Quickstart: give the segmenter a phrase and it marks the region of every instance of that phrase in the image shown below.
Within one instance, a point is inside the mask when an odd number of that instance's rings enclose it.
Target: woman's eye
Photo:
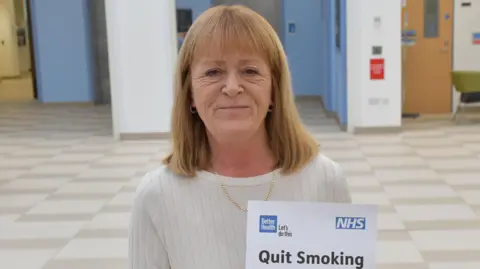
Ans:
[[[257,70],[252,68],[247,68],[249,69],[245,69],[244,72],[246,75],[257,75],[258,73],[258,71]]]
[[[209,70],[204,74],[207,76],[216,76],[220,74],[221,73],[220,70],[216,69],[211,69],[213,70]]]

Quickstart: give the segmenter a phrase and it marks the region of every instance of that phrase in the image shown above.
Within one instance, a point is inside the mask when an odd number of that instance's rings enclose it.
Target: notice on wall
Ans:
[[[290,35],[294,35],[296,32],[296,23],[292,21],[288,22],[288,32]]]
[[[384,80],[385,77],[384,72],[384,62],[385,62],[383,58],[378,58],[374,59],[370,59],[370,79],[373,80]]]
[[[476,32],[472,34],[472,44],[475,45],[480,45],[480,32]]]
[[[377,207],[373,205],[336,204],[296,202],[277,202],[251,201],[248,206],[246,269],[260,269],[264,268],[279,269],[323,268],[328,269],[377,269],[376,263],[377,215]]]
[[[402,45],[405,46],[414,46],[416,43],[417,39],[417,35],[415,30],[411,30],[407,29],[402,31]]]

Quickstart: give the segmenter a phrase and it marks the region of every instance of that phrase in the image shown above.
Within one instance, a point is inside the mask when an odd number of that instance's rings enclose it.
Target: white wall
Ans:
[[[472,45],[472,32],[480,32],[480,1],[474,0],[467,1],[465,0],[455,0],[454,15],[454,32],[453,55],[453,69],[457,70],[480,71],[480,45]],[[464,2],[472,2],[471,7],[463,7],[460,5]],[[459,96],[455,91],[454,108],[456,107]]]
[[[121,0],[106,0],[106,14],[108,38],[109,60],[114,137],[118,139],[123,134],[153,134],[170,132],[170,117],[173,100],[173,76],[177,53],[176,40],[176,31],[175,4],[174,0],[145,0],[141,1]]]
[[[401,31],[401,1],[395,0],[347,0],[347,80],[348,132],[354,132],[356,128],[401,127]],[[385,80],[370,81],[370,58],[383,57],[385,61]],[[383,56],[372,56],[372,46],[383,46]],[[379,17],[381,21],[379,28],[374,25],[375,17]]]

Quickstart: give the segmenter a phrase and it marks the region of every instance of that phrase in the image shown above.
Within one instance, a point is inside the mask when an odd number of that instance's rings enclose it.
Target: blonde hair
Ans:
[[[285,53],[280,40],[271,26],[264,18],[252,10],[243,6],[234,5],[230,6],[216,6],[207,10],[197,18],[188,32],[178,56],[175,79],[174,100],[171,123],[172,151],[162,162],[175,173],[188,177],[195,176],[197,169],[209,169],[211,157],[205,126],[198,115],[192,114],[190,110],[191,101],[191,83],[190,70],[193,59],[204,50],[215,45],[219,45],[220,53],[224,53],[228,50],[246,49],[255,53],[259,53],[267,60],[272,74],[272,91],[274,104],[265,121],[270,147],[277,161],[277,168],[280,168],[282,173],[292,173],[302,168],[317,156],[319,149],[316,141],[307,131],[302,124],[296,108],[292,91],[290,74]]]

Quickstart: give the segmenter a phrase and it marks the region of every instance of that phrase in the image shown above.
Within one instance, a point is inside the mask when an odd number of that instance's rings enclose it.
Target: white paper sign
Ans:
[[[323,268],[328,269],[376,269],[377,209],[376,205],[329,204],[319,203],[259,201],[251,201],[248,205],[247,238],[246,269],[260,269],[264,268],[281,269]]]

